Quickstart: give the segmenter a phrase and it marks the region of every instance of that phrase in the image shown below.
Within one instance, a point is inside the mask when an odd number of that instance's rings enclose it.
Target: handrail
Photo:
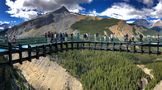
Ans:
[[[130,42],[104,42],[86,41],[65,41],[61,42],[49,43],[43,44],[39,44],[35,46],[30,45],[29,44],[27,48],[23,48],[22,44],[15,48],[15,46],[14,48],[10,42],[8,45],[8,50],[3,52],[0,52],[0,55],[3,55],[8,56],[8,60],[6,62],[0,63],[0,66],[8,64],[11,65],[15,63],[19,63],[22,64],[24,60],[25,61],[30,61],[34,58],[39,59],[40,55],[41,56],[45,57],[47,54],[56,53],[61,51],[76,50],[74,49],[79,50],[85,49],[92,50],[97,50],[114,51],[126,52],[133,53],[140,53],[157,54],[157,55],[161,54],[160,49],[158,48],[162,47],[159,43],[150,43],[134,42],[128,43]],[[15,60],[12,59],[12,55],[17,53],[18,55],[19,53],[19,59]],[[28,57],[24,57],[22,53],[24,52],[27,52]],[[146,47],[149,49],[145,49],[144,51],[144,47]],[[157,49],[155,50],[151,49],[154,48],[153,47]],[[35,55],[31,54],[34,53],[35,53]],[[136,48],[139,47],[141,48]]]

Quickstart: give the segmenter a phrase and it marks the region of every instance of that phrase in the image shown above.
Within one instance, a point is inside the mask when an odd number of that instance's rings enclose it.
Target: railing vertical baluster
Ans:
[[[103,46],[102,40],[100,43],[101,47],[100,45],[100,50],[102,50]]]
[[[36,59],[39,59],[39,48],[40,47],[36,46]]]
[[[45,45],[41,46],[43,47],[43,57],[46,57],[46,49]]]
[[[55,43],[54,45],[55,49],[55,53],[59,52],[58,51],[58,46],[57,45],[59,44]]]
[[[72,40],[71,44],[71,48],[73,51],[74,47],[74,44]]]
[[[9,60],[9,64],[12,65],[12,45],[9,41],[8,46],[8,52]]]
[[[19,63],[22,64],[22,47],[19,43]]]
[[[82,42],[82,49],[85,49],[85,42]]]
[[[31,61],[32,58],[31,57],[31,50],[32,50],[30,45],[28,45],[28,61],[32,62]]]
[[[129,43],[127,41],[126,46],[126,51],[129,52]]]
[[[60,46],[60,50],[62,53],[63,49],[63,42],[61,40]]]
[[[122,43],[120,43],[119,45],[119,49],[120,53],[122,50],[121,46],[122,48]]]
[[[49,52],[50,56],[53,50],[52,45],[50,44],[48,45],[49,47],[48,54]]]
[[[91,42],[88,43],[89,49],[90,51],[91,48]]]
[[[144,53],[143,48],[143,42],[141,42],[141,53]]]
[[[160,53],[159,45],[160,47],[159,42],[159,36],[158,34],[158,38],[157,47],[157,55],[161,54]]]
[[[109,49],[109,42],[107,42],[107,46],[106,47],[108,51]]]
[[[97,42],[94,42],[94,49],[96,49]]]
[[[66,47],[66,51],[68,51],[68,42],[65,43]]]
[[[133,41],[133,53],[137,52],[136,51],[136,48],[135,41]]]
[[[151,50],[151,41],[149,41],[149,45],[148,49],[149,49],[148,53],[151,54],[152,53]]]
[[[77,42],[77,48],[79,51],[79,42]]]
[[[113,42],[112,52],[113,51],[115,51],[115,42]]]

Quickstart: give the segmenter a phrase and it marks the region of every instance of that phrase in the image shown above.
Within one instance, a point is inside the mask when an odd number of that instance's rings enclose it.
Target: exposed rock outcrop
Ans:
[[[27,62],[29,61],[23,62],[23,64],[22,65],[18,64],[15,64],[14,67],[20,69],[20,70],[26,79],[29,83],[30,84],[37,90],[83,90],[82,85],[77,79],[72,76],[67,72],[66,73],[66,69],[65,69],[60,66],[55,62],[50,60],[51,59],[47,56],[48,57],[41,57],[39,60],[33,59],[32,62]],[[19,55],[15,55],[16,58]]]

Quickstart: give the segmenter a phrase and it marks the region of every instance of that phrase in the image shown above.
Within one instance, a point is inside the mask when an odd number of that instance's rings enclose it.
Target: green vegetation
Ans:
[[[154,35],[157,35],[159,33],[154,30],[147,29],[142,32],[144,35],[152,35],[150,36]]]
[[[71,74],[79,79],[83,85],[84,89],[87,90],[136,90],[140,88],[141,82],[140,84],[140,79],[144,77],[148,79],[149,83],[146,88],[146,90],[150,90],[154,88],[157,83],[161,80],[162,80],[162,61],[161,63],[162,56],[143,54],[133,54],[116,52],[96,51],[90,51],[85,50],[81,51],[71,51],[60,53],[58,55],[60,61],[58,61],[62,66],[68,70]],[[153,70],[154,79],[150,79],[143,71],[136,66],[137,64],[141,64]],[[157,62],[157,58],[159,59]]]
[[[159,82],[160,82],[161,79],[162,81],[162,62],[157,62],[153,63],[147,64],[147,67],[153,70],[152,72],[154,76],[154,79],[146,86],[149,86],[145,89],[149,90],[151,88],[155,87],[155,85]]]
[[[100,20],[86,19],[82,20],[78,22],[77,22],[71,26],[74,31],[75,29],[79,30],[81,34],[85,33],[89,33],[93,34],[98,33],[103,34],[103,31],[105,31],[109,34],[113,33],[109,30],[108,31],[108,27],[112,26],[118,23],[120,21],[117,19],[110,18],[112,19],[104,19]]]
[[[145,74],[135,65],[133,60],[131,60],[131,58],[133,59],[133,55],[132,55],[125,53],[114,52],[98,51],[68,51],[70,52],[59,53],[58,55],[61,61],[58,61],[61,65],[69,71],[73,75],[79,78],[81,81],[85,90],[128,90],[136,90],[141,87],[140,86],[139,84],[142,77],[145,77]]]

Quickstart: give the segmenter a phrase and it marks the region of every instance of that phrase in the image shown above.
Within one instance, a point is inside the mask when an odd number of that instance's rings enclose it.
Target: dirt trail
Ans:
[[[151,74],[152,69],[149,69],[144,66],[146,65],[136,65],[143,70],[146,74],[150,76],[151,80],[152,79],[154,78],[153,74]],[[153,90],[162,90],[162,79],[154,88]]]
[[[162,79],[154,88],[153,90],[162,90]]]
[[[20,64],[13,65],[22,71],[22,73],[28,82],[30,84],[37,90],[83,90],[82,85],[77,79],[70,75],[69,74],[65,69],[60,66],[55,62],[54,61],[50,61],[49,57],[40,57],[40,59],[39,60],[33,59],[32,62],[28,62],[28,61],[22,63],[24,64],[20,65]],[[17,55],[14,56],[17,57]]]
[[[137,67],[141,68],[144,72],[145,74],[149,75],[152,80],[154,77],[152,73],[151,74],[152,69],[149,69],[144,66],[146,65],[137,65]]]

